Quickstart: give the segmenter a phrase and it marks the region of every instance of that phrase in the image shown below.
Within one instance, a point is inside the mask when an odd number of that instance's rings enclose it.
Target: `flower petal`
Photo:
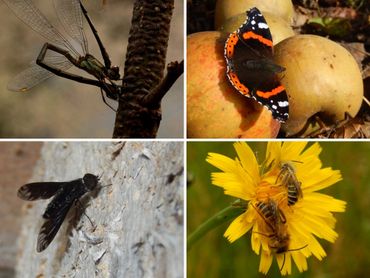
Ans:
[[[262,274],[267,274],[267,273],[270,268],[272,263],[273,257],[272,255],[264,251],[261,254],[261,256],[259,268],[259,272],[264,273]]]
[[[249,214],[253,213],[249,208],[246,212],[238,216],[229,226],[224,235],[231,243],[238,239],[250,230],[254,222],[250,222],[250,218]]]
[[[317,240],[314,236],[310,235],[309,238],[308,243],[308,247],[309,249],[315,257],[321,261],[322,259],[322,258],[326,257],[326,253],[325,251]]]
[[[302,185],[302,190],[309,192],[317,191],[328,187],[343,179],[342,178],[339,170],[333,170],[330,168],[324,168],[317,171],[316,171],[315,175],[310,178],[306,178],[303,184]]]
[[[307,202],[313,206],[317,205],[321,207],[321,210],[329,211],[334,212],[344,212],[346,207],[346,202],[341,200],[335,199],[334,197],[324,194],[315,192],[311,192],[313,193],[306,194],[303,201]]]
[[[236,168],[236,165],[234,160],[226,156],[216,153],[208,153],[208,155],[206,159],[206,161],[222,171],[227,172],[234,172]]]
[[[318,157],[322,150],[322,149],[319,144],[319,143],[316,142],[303,152],[302,154],[303,158],[305,156],[313,156]]]
[[[292,251],[291,254],[295,263],[297,267],[300,272],[306,271],[308,267],[307,265],[307,261],[305,256],[300,252],[298,252]]]
[[[222,187],[227,195],[233,196],[237,198],[240,198],[244,200],[249,200],[251,197],[251,191],[248,186],[248,183],[244,184],[240,182],[240,177],[237,175],[230,173],[225,173],[219,172],[221,173],[212,173],[211,176],[212,183],[217,186]]]
[[[245,142],[236,142],[235,144],[234,142],[234,147],[237,153],[242,167],[252,180],[255,180],[256,183],[258,183],[260,179],[259,166],[253,151],[250,148]]]
[[[286,274],[290,275],[291,273],[291,256],[290,252],[286,252],[282,254],[277,254],[276,257],[278,264],[280,270],[282,275],[286,275]]]
[[[282,144],[281,151],[281,161],[297,161],[297,159],[306,146],[308,142],[304,141],[298,141],[293,142],[289,141],[290,142],[285,142]]]
[[[280,161],[281,159],[281,142],[275,142],[269,141],[267,145],[266,156],[265,164],[268,166],[273,163],[274,160],[276,160]]]

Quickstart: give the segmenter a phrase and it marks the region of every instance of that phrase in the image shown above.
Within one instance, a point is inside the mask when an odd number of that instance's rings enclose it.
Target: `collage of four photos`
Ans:
[[[367,277],[370,273],[370,217],[369,212],[370,110],[370,4],[364,0],[98,0],[1,0],[0,4],[1,28],[0,106],[1,110],[0,171],[2,178],[0,201],[0,278],[29,277],[174,277]]]

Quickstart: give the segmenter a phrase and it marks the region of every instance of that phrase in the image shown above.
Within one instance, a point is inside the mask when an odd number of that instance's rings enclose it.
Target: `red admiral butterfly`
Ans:
[[[280,122],[285,122],[289,116],[289,105],[287,95],[284,87],[280,84],[280,80],[276,73],[284,72],[285,68],[274,63],[272,57],[273,52],[272,45],[272,37],[268,26],[265,19],[261,13],[257,8],[251,8],[247,13],[247,20],[240,26],[238,30],[230,34],[225,44],[224,54],[227,65],[227,76],[232,85],[242,94],[247,97],[252,98],[268,108],[272,112],[272,116]]]

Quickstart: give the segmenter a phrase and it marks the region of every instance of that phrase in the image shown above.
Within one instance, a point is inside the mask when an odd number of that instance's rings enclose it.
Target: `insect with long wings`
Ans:
[[[74,203],[78,201],[85,194],[94,190],[97,186],[99,182],[99,177],[89,173],[87,173],[81,178],[65,182],[38,182],[26,184],[19,188],[17,196],[24,200],[30,201],[53,198],[48,205],[43,215],[44,222],[39,233],[37,243],[37,251],[41,252],[47,248],[54,238],[59,230],[68,212]]]
[[[110,108],[104,97],[103,90],[107,97],[114,100],[118,100],[122,88],[114,82],[120,80],[119,68],[116,66],[112,66],[109,56],[100,39],[85,9],[79,0],[54,0],[53,3],[59,20],[64,30],[70,38],[69,40],[51,24],[31,0],[3,0],[6,4],[15,14],[20,19],[33,30],[45,38],[47,41],[42,48],[36,60],[28,68],[21,72],[10,81],[8,85],[8,90],[25,92],[54,75],[56,75],[82,83],[96,86],[101,89],[103,100]],[[83,28],[83,18],[85,18],[89,25],[99,46],[105,64],[103,64],[97,59],[89,53],[87,40]],[[73,66],[83,70],[97,79],[86,78],[66,71]]]

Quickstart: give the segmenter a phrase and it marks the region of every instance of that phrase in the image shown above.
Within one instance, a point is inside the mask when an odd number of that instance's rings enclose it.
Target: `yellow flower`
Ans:
[[[282,275],[291,274],[292,258],[300,272],[307,270],[307,258],[313,255],[320,260],[327,255],[316,238],[321,238],[333,243],[339,235],[334,230],[336,220],[331,212],[344,212],[346,203],[331,196],[316,192],[332,185],[342,179],[340,171],[322,167],[319,155],[322,149],[317,142],[305,150],[307,142],[268,142],[265,161],[259,165],[253,152],[245,142],[238,142],[234,144],[238,157],[234,159],[215,153],[208,153],[207,162],[218,168],[223,172],[212,173],[212,183],[223,188],[226,194],[249,202],[244,212],[231,223],[224,235],[231,243],[238,239],[252,229],[251,238],[251,245],[253,250],[257,255],[261,254],[259,271],[266,274],[271,266],[273,258],[275,255]]]

